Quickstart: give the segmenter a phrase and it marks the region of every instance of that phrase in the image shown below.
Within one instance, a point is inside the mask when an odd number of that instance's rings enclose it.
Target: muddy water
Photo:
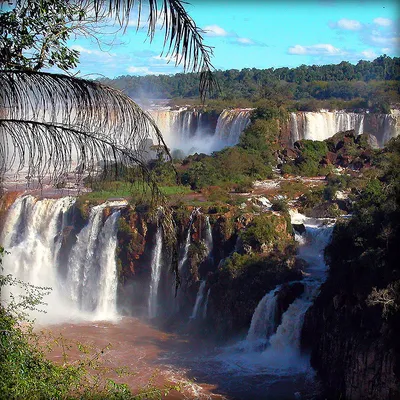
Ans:
[[[183,335],[167,333],[135,318],[123,317],[117,323],[105,322],[88,322],[47,326],[44,331],[55,337],[60,335],[72,343],[82,343],[100,351],[110,344],[112,345],[101,354],[101,361],[107,369],[106,376],[120,383],[127,383],[135,392],[150,381],[157,387],[179,384],[182,389],[179,393],[173,389],[166,398],[171,400],[186,399],[266,399],[270,400],[281,399],[309,399],[312,388],[307,373],[290,376],[274,376],[270,370],[261,368],[250,360],[243,361],[243,357],[236,358],[235,354],[230,353],[229,348],[220,347]],[[63,363],[61,347],[54,347],[49,353],[49,359]],[[78,360],[83,355],[74,345],[68,351],[71,360]],[[118,377],[113,370],[126,367],[127,374]]]

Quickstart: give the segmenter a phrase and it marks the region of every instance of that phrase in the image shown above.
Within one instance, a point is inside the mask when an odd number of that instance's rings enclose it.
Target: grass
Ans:
[[[91,203],[98,203],[103,202],[110,198],[125,198],[131,200],[142,200],[149,199],[151,194],[149,186],[143,183],[132,183],[120,181],[109,181],[93,185],[93,191],[80,196],[80,200],[83,202],[88,201]],[[167,197],[192,193],[191,189],[185,186],[159,186],[160,192]]]

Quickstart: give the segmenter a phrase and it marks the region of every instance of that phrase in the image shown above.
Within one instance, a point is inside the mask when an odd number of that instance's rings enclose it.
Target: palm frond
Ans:
[[[54,183],[60,177],[79,167],[78,172],[93,173],[99,170],[99,164],[104,172],[112,165],[121,164],[138,169],[144,179],[150,180],[146,166],[149,139],[161,146],[167,156],[171,157],[160,132],[151,116],[139,108],[135,102],[117,90],[98,83],[62,75],[33,72],[0,72],[0,172],[3,174],[13,169],[17,172],[28,167],[28,176],[46,177]]]
[[[132,17],[131,12],[136,6],[138,9],[137,18],[138,28],[143,17],[142,12],[143,4],[148,4],[148,37],[152,40],[156,32],[157,26],[157,22],[161,20],[165,32],[164,49],[167,56],[174,60],[176,65],[182,65],[185,72],[200,72],[200,84],[199,86],[200,94],[203,100],[207,94],[219,88],[212,72],[214,69],[211,62],[211,57],[213,53],[212,47],[206,46],[203,42],[203,31],[197,27],[195,22],[188,14],[184,7],[184,2],[179,0],[135,0],[93,0],[94,8],[99,15],[105,12],[111,17],[118,21],[122,25],[126,25]]]

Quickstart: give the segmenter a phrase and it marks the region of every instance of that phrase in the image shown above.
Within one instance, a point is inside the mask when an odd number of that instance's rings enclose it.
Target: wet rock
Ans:
[[[301,235],[305,233],[306,232],[306,228],[305,228],[304,224],[300,223],[302,224],[292,224],[293,229],[298,233]]]
[[[298,281],[294,283],[287,283],[282,286],[277,295],[277,303],[276,301],[277,307],[275,317],[275,322],[277,327],[281,322],[283,313],[286,311],[296,298],[297,299],[304,291],[304,285]]]

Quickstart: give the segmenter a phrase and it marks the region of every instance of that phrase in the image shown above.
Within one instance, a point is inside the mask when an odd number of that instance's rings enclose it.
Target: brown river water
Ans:
[[[70,361],[77,360],[83,357],[83,353],[78,349],[76,344],[80,343],[90,347],[92,355],[96,351],[105,350],[100,356],[101,363],[106,369],[105,375],[117,382],[128,384],[134,393],[151,381],[153,385],[161,388],[165,385],[180,385],[181,391],[171,390],[165,399],[259,399],[308,399],[316,398],[309,393],[316,391],[308,373],[297,373],[276,377],[266,369],[249,367],[253,360],[245,360],[231,348],[218,347],[211,343],[184,334],[170,333],[133,317],[122,317],[116,323],[103,321],[58,324],[41,327],[44,333],[54,338],[61,337],[68,343],[73,344],[67,351]],[[54,346],[47,355],[51,360],[62,363],[64,358],[61,346]],[[125,374],[118,376],[114,370],[124,368]]]

